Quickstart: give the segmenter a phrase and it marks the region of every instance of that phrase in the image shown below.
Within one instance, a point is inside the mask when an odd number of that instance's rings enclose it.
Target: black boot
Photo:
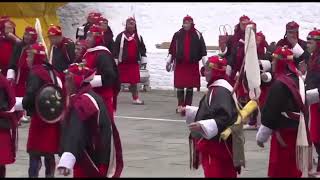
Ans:
[[[53,178],[55,173],[55,159],[54,155],[48,155],[50,156],[45,156],[44,160],[45,166],[45,177],[48,178]]]
[[[5,178],[6,174],[6,169],[5,165],[0,165],[0,178]]]

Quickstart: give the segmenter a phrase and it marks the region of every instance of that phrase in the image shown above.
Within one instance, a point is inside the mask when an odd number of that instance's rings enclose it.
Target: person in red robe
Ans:
[[[226,141],[221,140],[220,136],[223,131],[230,126],[235,123],[238,114],[236,105],[237,101],[236,96],[232,94],[233,89],[227,80],[226,69],[227,63],[226,59],[218,56],[211,56],[204,67],[204,75],[208,84],[208,91],[201,100],[198,108],[187,106],[186,109],[186,115],[188,127],[191,132],[191,136],[195,141],[195,149],[196,157],[202,157],[192,163],[194,168],[198,167],[200,161],[204,171],[205,178],[237,178],[237,172],[240,174],[241,167],[235,167],[233,163],[233,157],[232,153],[233,149],[232,144],[232,139],[231,135]]]
[[[15,92],[17,97],[22,97],[25,95],[27,78],[30,70],[29,66],[27,64],[27,51],[30,46],[35,43],[36,43],[38,37],[37,34],[36,30],[32,27],[29,26],[25,28],[23,39],[20,43],[16,43],[9,63],[7,75],[7,79],[15,86]],[[29,122],[30,118],[26,116],[25,112],[21,112],[23,115],[21,119],[22,122]]]
[[[104,33],[104,46],[108,48],[108,49],[112,51],[113,49],[114,42],[113,37],[113,33],[110,26],[108,24],[108,19],[104,18],[105,17],[100,17],[100,19],[98,25],[103,29]]]
[[[88,48],[87,41],[85,40],[77,40],[75,44],[75,58],[74,62],[77,63],[81,63],[83,59],[83,57],[86,52]]]
[[[114,141],[112,131],[116,131],[116,126],[115,126],[102,97],[95,93],[90,84],[94,77],[96,72],[82,64],[72,64],[66,72],[66,80],[65,84],[69,100],[68,110],[65,120],[63,121],[62,154],[57,168],[60,174],[67,176],[73,169],[73,177],[77,178],[104,177],[120,177],[121,173],[121,170],[117,169],[118,162],[115,152],[117,141]],[[88,32],[88,37],[90,36]]]
[[[31,47],[27,49],[27,64],[30,70],[30,72],[27,78],[26,89],[26,93],[22,101],[23,107],[31,117],[26,149],[29,155],[29,168],[28,172],[29,176],[34,178],[39,176],[39,172],[42,166],[41,157],[44,157],[45,173],[45,177],[54,177],[55,169],[55,159],[54,155],[58,154],[59,150],[60,140],[60,122],[51,122],[49,123],[42,119],[39,114],[36,110],[35,103],[39,90],[43,87],[48,84],[53,84],[57,81],[57,85],[62,89],[62,82],[58,75],[58,72],[54,70],[53,66],[48,63],[46,63],[47,59],[44,46],[38,43],[34,43]],[[50,71],[52,71],[54,76],[56,77],[56,80],[52,77]]]
[[[50,41],[50,46],[49,50],[50,56],[49,63],[53,65],[53,66],[61,75],[62,78],[63,76],[63,71],[68,68],[68,66],[74,62],[75,56],[75,43],[69,38],[67,38],[62,35],[62,31],[60,26],[54,25],[50,25],[50,26],[47,33]]]
[[[146,48],[143,40],[142,36],[138,34],[136,24],[136,20],[131,17],[126,20],[126,26],[124,31],[117,35],[114,45],[113,54],[115,58],[118,65],[119,74],[121,83],[126,83],[130,84],[129,89],[132,95],[132,103],[136,105],[142,105],[145,103],[139,97],[138,87],[138,83],[140,83],[140,65],[144,65],[147,64]]]
[[[10,17],[6,18],[2,18],[2,20],[0,20],[0,47],[1,51],[0,56],[0,65],[1,73],[6,76],[10,59],[13,52],[14,46],[16,43],[21,41],[15,34],[15,23],[8,18]]]
[[[15,98],[15,93],[13,88],[8,81],[5,76],[0,73],[0,140],[1,144],[0,149],[0,177],[5,179],[6,173],[6,165],[11,164],[15,162],[16,155],[17,135],[17,124],[18,122],[17,117],[14,112],[19,109],[22,110],[21,99],[19,100]]]
[[[320,31],[319,29],[315,29],[308,34],[307,38],[307,42],[308,52],[310,52],[310,59],[308,59],[307,64],[307,70],[306,81],[305,79],[307,93],[308,95],[308,92],[316,94],[316,98],[319,99],[320,77]],[[320,176],[320,120],[320,106],[319,102],[315,103],[310,104],[309,109],[310,128],[310,132],[311,140],[314,145],[318,155],[318,163],[316,168],[317,174],[317,176]]]
[[[268,176],[272,178],[287,177],[301,177],[303,172],[308,171],[308,167],[311,163],[310,152],[309,132],[304,118],[307,113],[307,109],[304,103],[305,86],[304,82],[295,65],[293,52],[288,47],[284,46],[285,47],[278,47],[273,54],[273,68],[274,80],[270,88],[266,101],[262,110],[261,119],[261,125],[256,136],[258,146],[264,147],[264,143],[268,141],[269,137],[272,136],[271,140],[269,161]],[[306,133],[305,137],[301,136]]]
[[[200,89],[200,79],[199,66],[199,62],[201,59],[204,65],[207,59],[207,54],[205,42],[203,37],[201,33],[194,27],[195,25],[192,17],[188,15],[183,18],[183,27],[179,31],[175,33],[172,39],[169,50],[169,54],[167,58],[167,63],[166,68],[169,73],[170,69],[170,66],[174,66],[174,87],[177,88],[177,93],[178,105],[176,111],[177,113],[181,113],[183,116],[185,112],[185,106],[192,104],[193,94],[193,88]]]
[[[302,62],[308,59],[309,58],[309,54],[307,51],[307,45],[305,41],[299,38],[299,25],[297,22],[293,21],[286,23],[286,32],[283,39],[279,40],[276,44],[277,47],[281,47],[286,46],[292,50],[294,54],[294,60],[297,67]]]
[[[92,25],[89,30],[87,34],[87,40],[86,38],[88,48],[86,52],[83,57],[83,61],[88,68],[97,70],[96,74],[90,83],[95,93],[99,94],[102,98],[105,104],[111,119],[111,124],[115,127],[114,113],[117,108],[117,97],[119,93],[120,89],[119,72],[115,61],[109,49],[102,45],[104,42],[103,31],[100,27],[96,25]],[[121,173],[123,166],[122,150],[119,133],[116,128],[114,128],[112,132],[113,140],[115,142],[116,164],[116,169],[114,177],[119,177]]]
[[[97,24],[100,19],[102,15],[101,13],[97,12],[90,12],[87,17],[87,22],[81,26],[77,28],[76,35],[76,39],[79,40],[85,40],[87,36],[87,33],[89,29],[93,24]]]

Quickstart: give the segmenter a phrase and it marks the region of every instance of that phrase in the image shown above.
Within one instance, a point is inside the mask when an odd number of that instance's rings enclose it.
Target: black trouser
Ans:
[[[178,106],[183,106],[190,105],[188,106],[192,105],[193,93],[193,88],[178,88],[177,91]]]
[[[41,156],[39,155],[29,154],[29,169],[28,171],[29,177],[34,178],[39,176],[39,172],[41,168],[42,164],[41,160]],[[55,169],[55,158],[53,154],[51,155],[46,155],[44,156],[45,170],[45,177],[54,177]]]
[[[0,165],[0,178],[5,178],[6,174],[6,169],[5,165]]]

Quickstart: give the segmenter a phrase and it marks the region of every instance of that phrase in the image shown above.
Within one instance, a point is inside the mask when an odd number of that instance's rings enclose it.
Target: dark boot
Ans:
[[[185,101],[184,95],[185,93],[183,88],[180,89],[179,87],[177,90],[177,92],[178,106],[176,110],[176,113],[181,113],[182,108],[184,105],[184,99]]]
[[[48,178],[53,178],[55,173],[55,168],[56,164],[55,163],[55,159],[54,155],[48,155],[50,156],[46,156],[44,159],[45,167],[45,177]]]
[[[0,178],[5,178],[6,174],[6,169],[5,165],[0,165]]]

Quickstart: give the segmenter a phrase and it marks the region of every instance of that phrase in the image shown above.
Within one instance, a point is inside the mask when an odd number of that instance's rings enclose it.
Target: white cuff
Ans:
[[[208,57],[207,56],[203,56],[202,59],[202,63],[204,67],[206,63],[208,59]]]
[[[7,79],[13,79],[14,81],[15,77],[15,71],[12,69],[8,69],[7,74]]]
[[[91,86],[94,87],[101,87],[102,85],[102,80],[101,75],[95,75],[94,77],[90,82]]]
[[[270,72],[265,72],[261,74],[261,79],[263,82],[267,82],[266,83],[271,81],[272,80],[272,76]]]
[[[260,60],[262,67],[262,71],[264,72],[272,70],[271,69],[271,62],[268,60]]]
[[[218,134],[218,130],[216,122],[214,119],[210,119],[206,120],[197,121],[199,122],[204,133],[204,135],[202,132],[202,134],[204,138],[209,140],[210,139],[214,137]]]
[[[16,103],[14,107],[13,106],[14,110],[15,111],[23,111],[24,110],[23,107],[22,103],[23,97],[16,97]]]
[[[292,50],[292,51],[294,55],[294,57],[298,58],[299,57],[304,53],[304,51],[298,43],[297,43]]]
[[[186,106],[186,110],[185,108],[186,114],[186,121],[187,125],[188,125],[193,122],[194,122],[195,117],[199,108],[195,106]]]
[[[147,64],[147,57],[143,56],[142,56],[141,60],[141,64]]]
[[[167,63],[171,63],[172,57],[171,53],[170,55],[169,53],[168,56],[166,60],[167,60]]]
[[[223,53],[220,49],[221,52],[218,54],[225,55],[227,53],[228,49],[228,47],[225,47],[225,49]]]
[[[259,142],[264,143],[268,140],[272,133],[272,129],[269,128],[261,124],[261,125],[258,131],[256,136],[256,140]]]
[[[118,59],[114,59],[117,66],[119,64],[119,60]]]
[[[232,67],[229,65],[227,65],[226,70],[226,72],[227,76],[231,76],[232,71]]]
[[[57,168],[63,167],[68,169],[72,170],[75,164],[76,160],[75,156],[72,153],[68,152],[64,152],[61,157],[58,166],[57,164]]]
[[[80,26],[82,27],[78,27],[78,36],[84,36],[84,26]]]
[[[239,42],[243,43],[244,45],[245,43],[245,41],[243,39],[239,39]]]
[[[319,99],[319,95],[318,88],[314,88],[316,89],[307,90],[306,93],[306,100],[309,106],[310,105],[316,103],[320,101]]]

